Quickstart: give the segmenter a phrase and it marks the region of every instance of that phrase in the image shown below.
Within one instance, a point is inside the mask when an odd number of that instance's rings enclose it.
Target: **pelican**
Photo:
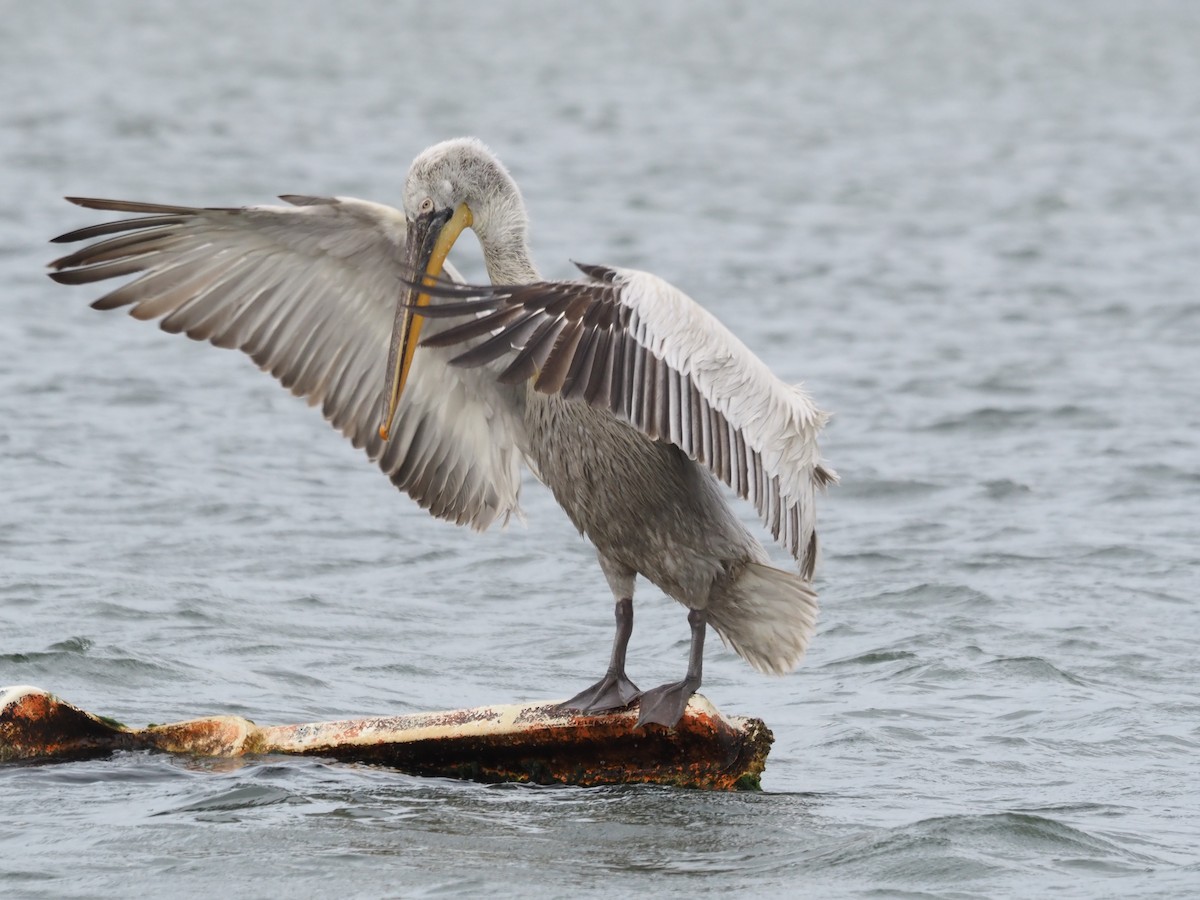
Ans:
[[[707,626],[756,670],[781,675],[796,668],[814,632],[817,604],[811,581],[817,553],[813,494],[837,478],[821,460],[817,437],[827,418],[802,388],[784,383],[716,319],[679,290],[650,273],[583,264],[581,281],[543,281],[530,256],[526,204],[507,169],[478,139],[462,138],[436,144],[414,159],[404,184],[403,211],[354,198],[285,195],[286,206],[202,208],[67,197],[87,209],[138,214],[63,234],[55,242],[92,242],[50,264],[50,278],[72,286],[137,275],[91,304],[101,310],[127,307],[134,318],[157,321],[163,330],[243,351],[293,393],[320,407],[326,419],[431,515],[481,530],[516,513],[522,463],[547,486],[576,527],[593,543],[614,601],[616,628],[608,669],[602,678],[564,703],[565,709],[592,714],[639,704],[639,723],[674,727],[700,683]],[[684,679],[641,692],[625,673],[635,582],[639,574],[688,609],[690,646]],[[726,503],[718,481],[755,505],[771,535],[796,559],[796,572],[779,569]],[[446,257],[465,229],[475,231],[491,285],[465,285]]]

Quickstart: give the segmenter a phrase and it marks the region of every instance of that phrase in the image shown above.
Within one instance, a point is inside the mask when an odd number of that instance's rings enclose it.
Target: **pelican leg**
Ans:
[[[706,610],[694,609],[689,612],[688,619],[691,630],[691,639],[688,668],[683,681],[666,684],[642,693],[640,700],[640,714],[637,725],[643,726],[652,722],[673,728],[682,716],[691,697],[701,685],[704,642],[707,624]]]
[[[560,705],[558,709],[588,713],[592,713],[624,708],[632,703],[640,695],[640,691],[628,678],[625,673],[626,652],[633,625],[633,598],[622,598],[615,603],[616,628],[610,664],[604,678]]]

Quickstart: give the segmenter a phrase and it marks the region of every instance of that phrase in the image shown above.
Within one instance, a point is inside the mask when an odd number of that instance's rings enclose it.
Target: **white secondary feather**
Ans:
[[[492,373],[447,366],[448,352],[426,349],[415,355],[391,439],[386,444],[377,436],[388,346],[397,300],[407,276],[401,265],[406,229],[404,214],[387,206],[349,198],[284,197],[293,207],[259,206],[231,209],[204,209],[97,200],[74,200],[89,208],[148,214],[73,232],[57,239],[61,242],[107,237],[53,263],[55,280],[73,285],[133,274],[140,275],[93,304],[104,310],[128,305],[135,318],[160,320],[163,329],[244,351],[294,393],[321,407],[326,418],[383,469],[395,483],[436,516],[480,529],[517,511],[520,461],[515,430],[521,427],[496,400]]]
[[[741,437],[747,448],[757,454],[769,483],[766,497],[759,494],[758,481],[749,477],[743,495],[754,501],[772,529],[807,570],[814,561],[807,558],[815,527],[814,488],[837,477],[829,468],[820,468],[818,434],[828,418],[801,387],[784,383],[718,319],[677,288],[653,274],[635,270],[613,268],[620,303],[634,311],[629,328],[636,341],[695,386],[709,406],[716,410]],[[695,458],[695,442],[681,439],[685,431],[694,431],[694,422],[679,426],[680,438],[671,440]],[[794,536],[785,511],[795,509],[799,526]],[[672,416],[672,428],[679,417],[689,419],[687,411]],[[777,530],[771,521],[773,514],[781,523]],[[669,399],[674,414],[674,396]]]
[[[674,286],[649,272],[614,268],[621,286],[620,301],[633,310],[641,327],[630,327],[639,343],[680,374],[690,377],[707,401],[744,435],[749,446],[763,455],[769,474],[780,478],[780,494],[787,498],[800,498],[811,486],[811,469],[819,462],[818,433],[828,419],[801,387],[786,384],[714,316]]]

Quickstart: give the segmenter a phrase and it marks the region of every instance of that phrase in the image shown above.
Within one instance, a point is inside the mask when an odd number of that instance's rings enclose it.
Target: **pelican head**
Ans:
[[[408,221],[404,254],[405,268],[416,279],[420,273],[428,285],[441,275],[448,253],[464,229],[471,228],[478,236],[493,282],[514,259],[528,260],[526,245],[527,217],[518,187],[503,165],[482,142],[474,138],[459,138],[437,144],[420,154],[410,166],[404,189],[404,211]],[[387,364],[388,391],[384,394],[380,437],[386,441],[414,355],[423,319],[414,309],[427,304],[431,298],[414,286],[402,292],[397,305]]]

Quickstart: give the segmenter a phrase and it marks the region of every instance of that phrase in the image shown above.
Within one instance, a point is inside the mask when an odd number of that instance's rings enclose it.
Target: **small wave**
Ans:
[[[1147,561],[1157,559],[1155,555],[1144,550],[1126,545],[1106,545],[1106,546],[1094,548],[1083,553],[1078,558],[1083,559],[1101,559],[1109,561],[1117,560],[1134,561]]]
[[[920,687],[929,687],[959,684],[974,679],[971,669],[960,666],[951,665],[939,660],[918,663],[899,670],[891,676],[892,680]]]
[[[292,802],[296,800],[289,791],[272,785],[253,784],[239,787],[156,813],[155,815],[169,815],[179,813],[208,813],[219,812],[224,813],[240,810],[246,810]]]
[[[890,606],[932,604],[944,604],[954,606],[974,606],[994,603],[994,599],[988,595],[965,585],[946,583],[922,583],[902,590],[884,592],[871,597],[871,602],[881,602]]]
[[[93,643],[89,638],[76,636],[53,644],[48,648],[51,651],[70,653],[86,653],[92,648]]]
[[[915,479],[882,479],[861,478],[857,479],[846,479],[838,489],[839,497],[868,498],[873,500],[898,499],[904,500],[928,496],[944,489],[941,485]]]
[[[1032,489],[1027,485],[1007,479],[984,481],[982,485],[986,496],[990,499],[1003,499],[1032,494]]]
[[[984,664],[987,668],[1002,668],[1005,673],[1021,681],[1030,682],[1060,681],[1079,686],[1086,686],[1085,682],[1073,675],[1060,669],[1043,658],[1031,656],[1027,657],[1009,657],[996,659]]]
[[[1006,408],[987,406],[939,419],[922,429],[935,432],[976,431],[995,432],[1013,430],[1026,430],[1050,423],[1059,428],[1071,428],[1088,430],[1113,428],[1117,424],[1114,419],[1096,410],[1073,403],[1047,409],[1031,407]]]
[[[1135,464],[1129,467],[1129,471],[1139,476],[1143,479],[1153,481],[1177,481],[1189,484],[1200,483],[1200,470],[1189,468],[1185,468],[1160,462],[1155,463]]]
[[[1109,861],[1116,857],[1129,863],[1142,865],[1162,862],[1155,857],[1123,847],[1111,840],[1103,838],[1044,815],[1033,814],[1026,812],[1006,812],[971,816],[953,816],[927,820],[916,824],[932,833],[952,833],[971,842],[978,840],[1000,851],[1019,851],[1024,858],[1031,850],[1045,856],[1070,852],[1084,856],[1102,857]]]
[[[852,562],[866,565],[871,564],[883,564],[898,563],[903,561],[901,557],[891,554],[880,552],[867,552],[841,553],[834,551],[825,552],[823,547],[824,558],[841,562]]]
[[[42,651],[22,651],[0,654],[0,666],[4,666],[5,677],[0,680],[8,682],[34,682],[43,676],[58,678],[80,676],[98,683],[131,683],[153,682],[183,676],[180,667],[124,654],[119,648],[109,647],[97,652],[92,641],[86,638],[74,637],[54,644]],[[12,671],[7,669],[8,664],[20,668]]]
[[[1034,393],[1034,388],[1028,383],[1028,373],[1023,370],[1008,371],[992,373],[979,381],[968,385],[971,389],[981,392],[1008,395],[1028,395]]]
[[[884,877],[904,882],[965,881],[992,878],[1001,870],[1041,869],[1048,864],[1068,872],[1079,867],[1101,867],[1115,873],[1144,871],[1147,866],[1162,863],[1154,857],[1042,815],[1013,812],[972,815],[957,815],[927,819],[854,839],[815,855],[811,862],[851,874]],[[1028,862],[1031,858],[1039,861],[1036,866]]]
[[[916,653],[908,650],[899,650],[877,649],[827,663],[819,668],[826,669],[834,669],[872,665],[903,660],[908,660],[916,658]]]
[[[965,560],[958,564],[960,568],[972,571],[998,568],[1007,569],[1014,567],[1028,567],[1038,565],[1044,562],[1046,557],[1020,553],[994,552],[985,552]],[[1002,529],[989,536],[989,539],[997,539],[1015,534],[1023,536],[1024,532]]]
[[[254,670],[256,674],[269,678],[273,682],[292,685],[297,688],[311,690],[324,690],[329,688],[329,684],[325,680],[290,669],[286,669],[278,667],[262,667]]]

